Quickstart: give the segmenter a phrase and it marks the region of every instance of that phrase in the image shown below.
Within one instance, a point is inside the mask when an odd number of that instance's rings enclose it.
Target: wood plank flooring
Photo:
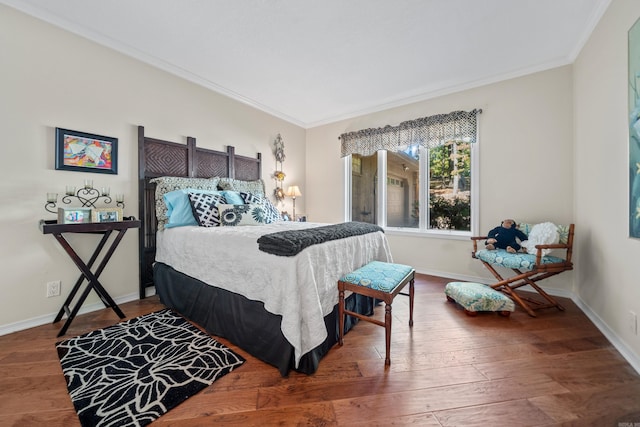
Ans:
[[[449,279],[417,274],[413,329],[408,328],[408,298],[399,295],[394,301],[391,355],[391,367],[384,369],[384,328],[362,321],[345,336],[344,347],[334,347],[322,361],[316,374],[309,376],[293,373],[283,379],[276,369],[259,361],[223,339],[218,340],[245,356],[247,363],[153,422],[159,426],[200,426],[221,425],[236,426],[304,425],[313,426],[379,426],[400,425],[431,426],[640,426],[640,377],[581,311],[569,299],[561,299],[566,311],[544,310],[534,319],[518,308],[508,319],[490,312],[470,317],[454,304],[446,302],[443,290]],[[54,345],[61,322],[0,337],[0,426],[78,426],[79,422],[68,395]],[[66,337],[74,336],[115,323],[120,319],[109,309],[77,316]],[[121,305],[129,318],[164,308],[156,297]],[[377,307],[375,316],[383,320],[384,307]]]

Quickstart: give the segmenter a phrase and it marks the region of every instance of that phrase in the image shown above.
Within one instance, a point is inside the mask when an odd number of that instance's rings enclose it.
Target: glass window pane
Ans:
[[[378,164],[377,159],[377,152],[372,155],[364,157],[354,154],[352,156],[352,186],[351,191],[352,199],[352,211],[351,215],[352,221],[357,221],[375,224],[376,220],[375,210],[376,202],[377,168]]]
[[[415,144],[406,149],[387,153],[387,178],[386,182],[387,200],[386,204],[387,216],[387,226],[392,227],[419,228],[419,147]]]
[[[430,177],[429,196],[430,201],[429,218],[429,224],[431,229],[450,229],[464,231],[471,231],[470,192],[471,152],[469,143],[456,143],[452,142],[429,150],[429,173]]]

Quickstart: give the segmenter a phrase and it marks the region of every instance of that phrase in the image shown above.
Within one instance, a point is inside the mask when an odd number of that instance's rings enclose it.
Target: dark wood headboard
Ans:
[[[138,126],[138,189],[139,217],[141,224],[139,231],[140,299],[146,298],[146,288],[154,286],[152,267],[155,260],[157,223],[155,212],[155,184],[149,182],[152,178],[164,176],[207,178],[216,176],[233,178],[243,180],[255,180],[261,178],[261,153],[257,154],[255,158],[236,155],[234,147],[228,146],[226,152],[206,149],[196,147],[196,139],[192,137],[186,137],[186,144],[166,141],[144,136],[144,126]]]

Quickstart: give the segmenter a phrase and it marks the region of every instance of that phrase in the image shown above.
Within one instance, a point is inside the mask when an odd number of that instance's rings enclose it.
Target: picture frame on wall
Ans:
[[[118,142],[117,138],[82,132],[60,128],[56,128],[55,135],[55,170],[64,170],[111,174],[117,174]]]
[[[96,208],[92,209],[91,216],[92,222],[116,222],[123,221],[123,212],[122,208],[118,207],[109,207],[105,208]]]

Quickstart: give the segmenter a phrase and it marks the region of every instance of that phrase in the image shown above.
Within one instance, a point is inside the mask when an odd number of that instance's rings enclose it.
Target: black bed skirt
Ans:
[[[165,264],[156,262],[153,268],[153,273],[156,292],[163,304],[204,328],[208,333],[228,340],[253,356],[278,368],[282,376],[287,376],[291,369],[306,374],[312,374],[317,370],[320,360],[338,342],[338,305],[324,319],[327,335],[325,341],[302,357],[297,368],[295,366],[294,349],[281,332],[281,316],[267,312],[262,302],[250,300],[238,294],[212,286],[179,272]],[[373,299],[352,293],[345,301],[346,309],[366,315],[373,314]],[[357,323],[357,319],[346,315],[345,332]]]

